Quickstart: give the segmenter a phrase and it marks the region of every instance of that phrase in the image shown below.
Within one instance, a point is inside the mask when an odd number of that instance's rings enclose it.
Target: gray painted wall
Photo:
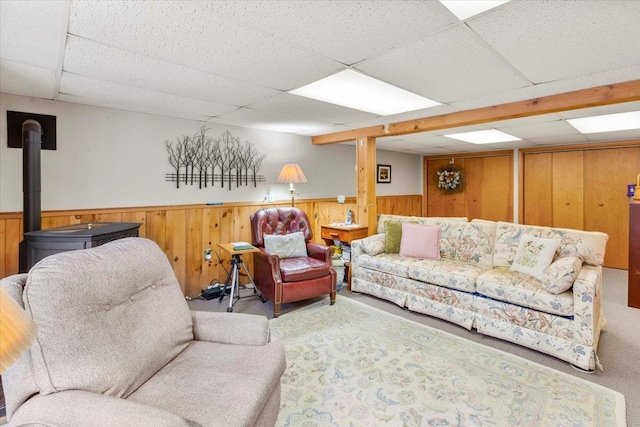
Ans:
[[[6,110],[57,115],[57,151],[42,150],[42,210],[52,210],[141,206],[195,204],[217,201],[225,202],[262,201],[271,186],[275,200],[289,199],[288,185],[275,183],[282,166],[287,163],[299,163],[309,183],[296,185],[300,198],[324,198],[342,195],[356,196],[355,147],[350,145],[313,146],[310,137],[224,125],[208,124],[208,135],[219,137],[226,130],[246,141],[253,143],[258,151],[268,153],[260,173],[266,177],[268,182],[231,189],[216,187],[199,190],[197,185],[175,188],[175,183],[165,182],[164,175],[173,171],[168,162],[164,141],[199,132],[202,122],[11,95],[2,93],[0,97],[0,212],[22,211],[22,153],[20,149],[7,148]],[[418,194],[422,192],[421,178],[422,156],[378,150],[377,163],[392,165],[392,184],[377,184],[377,195]]]

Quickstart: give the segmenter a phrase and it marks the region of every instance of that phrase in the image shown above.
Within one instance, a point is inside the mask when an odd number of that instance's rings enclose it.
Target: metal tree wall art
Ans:
[[[251,183],[256,187],[257,182],[266,182],[264,175],[257,175],[267,154],[258,152],[253,144],[247,141],[242,143],[227,130],[218,140],[206,134],[209,129],[203,126],[200,131],[192,136],[185,135],[173,142],[165,141],[169,164],[173,167],[174,172],[165,175],[165,181],[176,183],[176,188],[180,188],[180,184],[191,185],[197,183],[200,189],[205,188],[210,184],[220,183],[221,189],[227,185],[230,191],[233,183],[237,187]]]

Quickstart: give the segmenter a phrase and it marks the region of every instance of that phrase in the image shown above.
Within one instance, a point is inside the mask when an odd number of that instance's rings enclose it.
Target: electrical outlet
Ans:
[[[212,258],[212,253],[211,255],[212,250],[210,249],[205,249],[204,252],[204,259],[208,261],[210,261]]]

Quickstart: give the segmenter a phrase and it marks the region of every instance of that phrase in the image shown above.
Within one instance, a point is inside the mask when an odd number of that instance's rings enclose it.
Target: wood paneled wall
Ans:
[[[290,206],[287,201],[269,203],[236,203],[218,206],[196,205],[56,211],[43,212],[41,229],[45,229],[79,223],[120,221],[141,223],[139,235],[153,240],[163,249],[171,264],[185,295],[197,296],[201,290],[214,280],[223,282],[230,265],[230,257],[218,248],[218,244],[235,241],[251,241],[249,216],[262,207]],[[22,214],[18,213],[0,213],[0,277],[5,277],[18,272],[18,245],[22,238],[23,227]],[[298,200],[295,205],[304,210],[312,223],[315,241],[322,244],[320,226],[332,222],[343,222],[349,209],[356,213],[355,198],[348,198],[343,205],[328,199]],[[378,213],[421,216],[422,195],[381,196],[377,200]],[[204,261],[204,249],[213,249],[220,257],[214,255],[211,261]],[[246,257],[245,261],[252,272],[252,257]],[[357,216],[353,221],[358,222]]]
[[[627,196],[627,185],[635,183],[637,175],[640,171],[640,141],[625,141],[625,142],[525,149],[521,150],[520,169],[522,174],[520,195],[521,217],[520,222],[527,224],[606,232],[609,236],[605,256],[604,265],[608,267],[628,269],[629,200]]]
[[[426,193],[424,201],[426,216],[443,216],[466,217],[470,220],[475,218],[496,221],[513,221],[513,151],[504,151],[448,156],[433,156],[424,158],[424,186]],[[453,158],[454,166],[462,171],[463,179],[462,190],[448,193],[437,187],[437,172],[442,168],[448,165]]]

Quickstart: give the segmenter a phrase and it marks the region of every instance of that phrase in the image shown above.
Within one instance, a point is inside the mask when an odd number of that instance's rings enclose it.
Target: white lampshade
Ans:
[[[285,164],[279,174],[277,181],[279,183],[285,183],[289,184],[294,183],[306,183],[307,180],[303,172],[298,164]]]

